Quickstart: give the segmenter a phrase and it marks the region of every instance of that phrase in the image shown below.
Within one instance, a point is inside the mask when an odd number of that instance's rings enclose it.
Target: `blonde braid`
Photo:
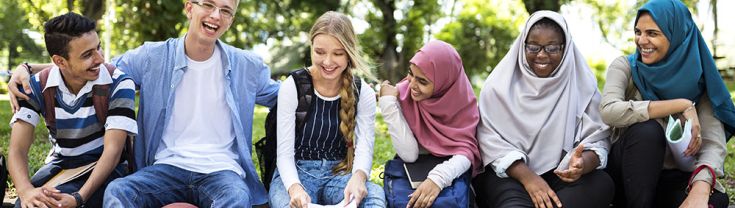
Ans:
[[[353,79],[351,67],[347,67],[342,74],[342,86],[340,92],[340,110],[339,114],[340,122],[339,129],[342,134],[346,144],[347,144],[347,152],[345,157],[333,170],[334,173],[350,173],[353,165],[355,145],[354,139],[355,117],[355,95],[353,92]]]

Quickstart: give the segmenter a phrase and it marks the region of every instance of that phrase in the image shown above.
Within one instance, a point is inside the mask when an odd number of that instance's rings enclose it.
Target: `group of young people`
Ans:
[[[475,203],[480,207],[705,207],[727,207],[728,199],[717,178],[722,176],[727,141],[735,130],[735,107],[686,5],[674,0],[651,0],[638,10],[634,26],[636,53],[618,58],[610,65],[602,94],[597,90],[597,82],[582,53],[577,48],[561,14],[542,10],[531,15],[510,50],[490,74],[477,99],[454,46],[438,40],[430,41],[412,56],[407,77],[394,85],[387,81],[381,82],[376,103],[376,92],[356,74],[370,75],[370,63],[362,53],[349,17],[337,12],[327,12],[318,18],[309,32],[311,62],[281,83],[271,80],[269,67],[256,55],[217,40],[231,25],[239,0],[194,0],[184,3],[190,29],[183,37],[148,43],[113,59],[110,66],[104,63],[93,21],[70,12],[52,19],[45,24],[46,45],[53,64],[23,64],[14,71],[10,86],[14,108],[8,166],[19,197],[16,207],[160,207],[182,202],[202,207],[247,207],[267,204],[271,207],[307,207],[313,204],[351,203],[360,207],[467,207]],[[251,156],[254,104],[272,107],[277,103],[277,168],[267,192],[256,172]],[[385,163],[385,184],[381,187],[368,181],[372,165],[376,104],[383,114],[397,157]],[[27,170],[28,150],[33,140],[33,128],[39,121],[44,116],[53,145],[47,164],[29,180]],[[665,128],[669,114],[692,123],[691,142],[683,153],[672,152],[666,145]],[[401,166],[417,161],[423,154],[443,159],[414,190]],[[60,185],[43,185],[61,170],[95,163],[91,173]],[[127,136],[135,136],[131,163],[136,171],[127,174],[122,157]],[[692,167],[679,167],[672,159],[676,153],[695,158]],[[134,114],[136,88],[140,94],[137,120]],[[301,99],[311,99],[307,110],[300,108]]]

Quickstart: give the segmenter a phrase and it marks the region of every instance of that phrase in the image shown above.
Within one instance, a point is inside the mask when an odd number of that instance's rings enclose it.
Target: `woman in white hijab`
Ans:
[[[598,109],[600,98],[595,78],[585,60],[574,44],[564,19],[560,14],[549,11],[539,11],[531,15],[521,35],[487,79],[479,99],[481,122],[478,128],[478,138],[486,172],[476,177],[474,183],[475,189],[478,193],[478,204],[483,207],[607,207],[612,200],[614,188],[611,178],[602,170],[605,166],[609,147],[609,127],[602,122]]]

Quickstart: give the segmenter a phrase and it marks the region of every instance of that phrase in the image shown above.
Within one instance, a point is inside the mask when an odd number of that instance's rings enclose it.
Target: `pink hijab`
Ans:
[[[419,143],[432,154],[439,157],[443,157],[455,155],[462,155],[468,158],[472,163],[473,176],[477,174],[482,168],[481,158],[476,137],[476,130],[479,120],[479,112],[475,95],[463,68],[462,61],[458,53],[451,45],[442,41],[435,40],[429,42],[414,55],[410,62],[418,67],[434,84],[434,91],[432,97],[419,102],[413,101],[410,95],[408,79],[402,81],[397,84],[402,112],[409,126]]]

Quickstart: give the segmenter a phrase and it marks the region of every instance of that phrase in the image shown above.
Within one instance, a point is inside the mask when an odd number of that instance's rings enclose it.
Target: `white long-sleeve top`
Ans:
[[[396,96],[380,96],[379,104],[384,121],[388,124],[388,131],[390,135],[396,152],[401,159],[406,162],[414,162],[418,158],[419,154],[428,154],[427,150],[420,146],[414,136],[403,115]],[[471,168],[471,162],[466,156],[460,155],[454,155],[448,160],[434,167],[428,174],[427,178],[430,179],[442,189],[452,184],[453,180],[459,177]]]
[[[285,188],[287,189],[296,183],[300,183],[295,162],[295,113],[298,105],[296,88],[295,83],[292,77],[289,77],[281,84],[278,96],[277,121],[277,167]],[[374,137],[374,125],[376,108],[375,93],[363,80],[361,85],[359,101],[357,105],[355,135],[355,156],[351,173],[361,170],[369,177],[372,164]],[[324,97],[314,90],[315,95],[322,99],[329,101],[333,101],[339,99],[340,95],[333,97]]]

